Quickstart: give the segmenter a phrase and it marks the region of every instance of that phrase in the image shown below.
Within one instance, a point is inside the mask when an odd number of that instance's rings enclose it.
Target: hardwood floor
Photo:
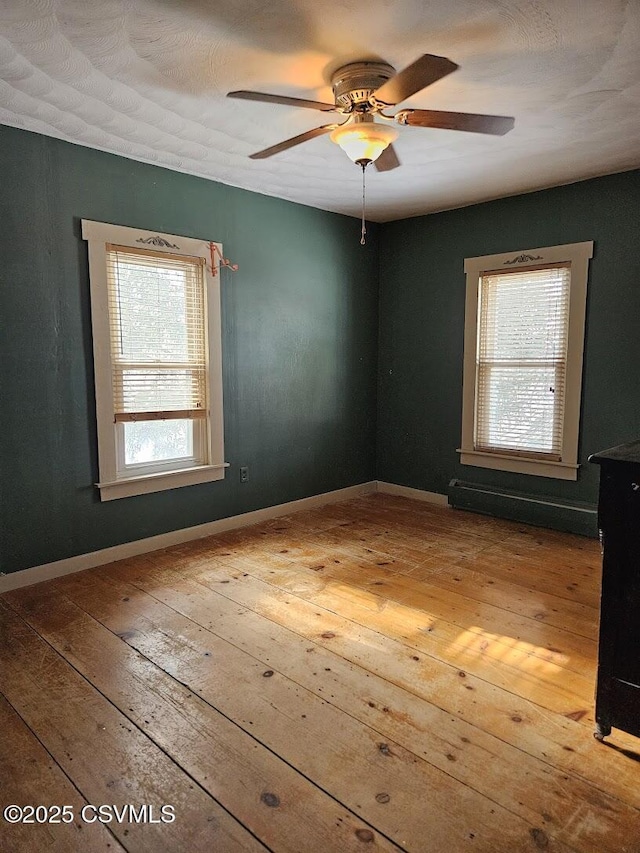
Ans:
[[[638,853],[640,849],[640,741],[615,730],[604,745],[592,739],[600,567],[599,545],[594,541],[384,495],[376,495],[293,515],[4,594],[0,600],[0,709],[3,804],[71,805],[74,822],[49,825],[0,823],[1,851],[85,851],[337,853],[369,850],[426,853],[553,851],[560,853]],[[107,811],[108,824],[95,820],[95,805],[148,805],[145,823]]]

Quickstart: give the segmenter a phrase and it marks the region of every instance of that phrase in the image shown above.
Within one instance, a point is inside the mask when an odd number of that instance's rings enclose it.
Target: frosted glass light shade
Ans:
[[[364,122],[360,123],[348,124],[334,130],[330,135],[330,139],[341,147],[350,159],[355,163],[362,161],[371,162],[376,160],[382,153],[398,136],[398,132],[394,129],[385,125],[378,124],[371,122]]]

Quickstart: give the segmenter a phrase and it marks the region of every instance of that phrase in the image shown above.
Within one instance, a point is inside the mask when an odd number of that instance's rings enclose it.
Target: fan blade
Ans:
[[[406,99],[452,72],[456,70],[459,66],[446,58],[434,55],[426,54],[384,83],[374,94],[375,100],[388,105],[394,105]]]
[[[312,109],[329,112],[336,110],[336,106],[331,104],[310,100],[302,99],[286,96],[240,90],[227,93],[227,97],[248,100],[292,106]]]
[[[389,171],[398,167],[401,165],[394,147],[390,144],[374,162],[374,165],[377,171],[384,172]]]
[[[512,129],[515,121],[513,117],[426,110],[403,110],[396,117],[400,124],[405,124],[411,126],[453,130],[496,135],[504,135]]]
[[[331,124],[318,127],[289,139],[270,147],[250,155],[250,159],[264,159],[319,136],[330,132],[339,126],[338,124]]]

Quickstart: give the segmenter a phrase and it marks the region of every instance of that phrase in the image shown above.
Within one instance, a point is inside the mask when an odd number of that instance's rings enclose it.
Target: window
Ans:
[[[467,276],[461,463],[469,465],[564,479],[576,479],[582,366],[588,268],[593,249],[592,241],[577,244],[529,250],[516,255],[505,254],[468,259],[464,263]]]
[[[222,256],[222,247],[202,241],[98,223],[83,220],[83,237],[88,240],[93,329],[101,500],[108,500],[224,478],[222,419],[221,338],[218,258]]]

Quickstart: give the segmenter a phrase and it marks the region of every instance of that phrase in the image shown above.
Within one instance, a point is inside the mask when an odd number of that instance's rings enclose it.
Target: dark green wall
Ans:
[[[0,127],[0,289],[0,395],[3,435],[0,445],[0,571],[9,572],[376,478],[444,494],[451,477],[528,494],[591,503],[596,501],[598,470],[585,464],[576,483],[508,474],[459,465],[465,257],[594,239],[589,291],[580,461],[595,451],[640,436],[640,275],[636,225],[640,217],[640,172],[630,172],[434,215],[369,227],[369,246],[359,246],[359,221],[248,192],[15,129]],[[102,503],[93,484],[98,480],[86,244],[80,238],[80,218],[223,241],[226,254],[241,265],[238,274],[222,273],[226,458],[232,465],[225,481]],[[250,483],[239,484],[238,466],[250,467]],[[376,414],[376,363],[379,367]]]
[[[451,478],[539,496],[552,496],[570,502],[596,503],[599,469],[589,463],[580,468],[577,482],[504,473],[459,464],[456,449],[460,444],[465,280],[463,262],[468,257],[590,240],[595,242],[589,284],[580,447],[580,462],[585,464],[589,453],[640,437],[640,250],[637,226],[640,220],[640,171],[614,175],[438,214],[390,223],[383,227],[380,246],[380,327],[378,417],[378,479],[444,494]]]
[[[354,219],[319,211],[15,129],[0,126],[0,243],[0,284],[2,440],[0,444],[0,570],[8,572],[374,479],[375,441],[378,273],[375,226],[365,249],[359,245],[359,223]],[[223,271],[222,286],[226,460],[232,464],[225,481],[101,503],[93,484],[98,480],[86,243],[80,237],[81,218],[222,241],[227,255],[241,267],[235,275]],[[238,466],[249,465],[250,483],[240,485]]]

